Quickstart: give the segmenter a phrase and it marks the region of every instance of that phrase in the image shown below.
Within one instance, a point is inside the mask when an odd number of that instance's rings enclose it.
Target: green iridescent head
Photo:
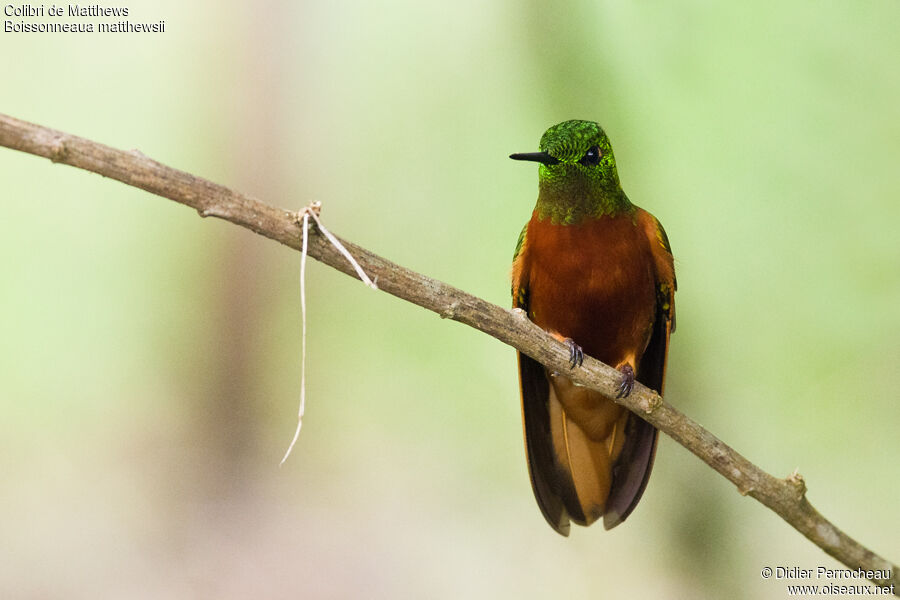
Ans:
[[[540,152],[513,154],[509,157],[513,159],[540,162],[539,173],[540,192],[537,208],[541,217],[550,216],[554,222],[567,223],[578,222],[586,216],[598,217],[634,210],[620,187],[613,152],[609,140],[600,125],[592,121],[569,120],[550,127],[543,135],[540,141]]]

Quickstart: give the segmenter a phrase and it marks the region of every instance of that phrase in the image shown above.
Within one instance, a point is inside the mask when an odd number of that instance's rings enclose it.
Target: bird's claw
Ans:
[[[629,396],[633,389],[635,381],[635,374],[633,369],[629,364],[625,364],[618,369],[623,374],[618,389],[618,394],[616,395],[616,399],[620,399]]]
[[[574,369],[576,366],[580,366],[583,364],[584,354],[582,348],[570,338],[566,338],[565,342],[569,349],[569,359],[570,369]]]

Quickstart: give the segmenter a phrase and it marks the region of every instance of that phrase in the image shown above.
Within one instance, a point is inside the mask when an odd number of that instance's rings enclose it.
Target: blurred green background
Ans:
[[[335,232],[402,264],[506,306],[511,251],[536,198],[536,168],[507,160],[509,152],[535,150],[544,128],[570,118],[600,120],[613,142],[625,191],[664,223],[674,248],[680,288],[667,396],[670,401],[766,470],[781,477],[799,467],[814,505],[841,528],[890,560],[900,560],[900,435],[900,168],[900,3],[890,0],[845,3],[579,2],[566,7],[535,2],[127,2],[132,22],[166,20],[163,34],[0,34],[0,112],[144,154],[289,209],[322,200],[324,222]],[[277,467],[295,426],[300,376],[299,254],[238,228],[99,176],[0,148],[0,596],[7,598],[543,598],[770,598],[786,596],[784,582],[759,578],[762,566],[841,566],[665,436],[645,499],[626,525],[606,533],[598,525],[561,539],[545,524],[532,496],[524,460],[514,351],[486,336],[390,297],[314,262],[308,270],[309,357],[307,419],[293,457]]]

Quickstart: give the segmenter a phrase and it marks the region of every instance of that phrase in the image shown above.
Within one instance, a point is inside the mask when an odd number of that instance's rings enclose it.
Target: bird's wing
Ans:
[[[655,264],[657,291],[656,313],[650,340],[639,363],[636,377],[639,382],[663,394],[670,334],[675,330],[674,294],[677,286],[674,271],[674,262],[668,239],[660,223],[649,213],[641,211],[640,220],[649,241]],[[623,522],[633,510],[642,496],[651,472],[655,456],[658,434],[656,428],[637,416],[631,414],[626,429],[626,441],[613,473],[613,483],[604,517],[604,528],[609,529]]]
[[[570,529],[569,516],[558,492],[559,486],[557,473],[558,469],[554,456],[549,411],[549,385],[543,365],[526,355],[517,352],[519,369],[524,438],[530,477],[535,497],[543,515],[552,528],[562,535],[567,536]],[[513,261],[512,280],[513,306],[529,312],[526,255],[526,225],[519,237]]]
[[[638,370],[639,375],[638,379],[645,385],[663,395],[664,383],[670,334],[675,331],[675,309],[674,296],[677,286],[674,270],[674,261],[668,238],[661,224],[647,212],[648,219],[645,229],[649,238],[655,263],[657,290],[657,308],[652,337],[645,351]]]

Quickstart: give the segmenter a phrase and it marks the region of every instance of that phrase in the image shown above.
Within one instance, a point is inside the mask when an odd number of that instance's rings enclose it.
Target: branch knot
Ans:
[[[654,393],[648,400],[644,409],[644,414],[651,414],[663,404],[663,399],[658,393]]]
[[[303,226],[304,219],[304,215],[312,215],[317,218],[321,215],[321,209],[322,205],[321,201],[313,201],[301,210],[291,213],[290,214],[294,222],[298,227]],[[318,218],[313,220],[318,224]]]
[[[460,305],[460,302],[457,300],[452,302],[449,306],[444,309],[440,311],[439,316],[443,319],[455,319],[456,315],[456,312]]]
[[[60,137],[55,137],[50,145],[50,157],[51,162],[55,163],[63,161],[66,157],[68,150],[66,146],[64,138]]]
[[[804,478],[802,476],[799,472],[799,468],[796,468],[784,481],[792,487],[798,499],[801,499],[805,496],[807,489]]]

